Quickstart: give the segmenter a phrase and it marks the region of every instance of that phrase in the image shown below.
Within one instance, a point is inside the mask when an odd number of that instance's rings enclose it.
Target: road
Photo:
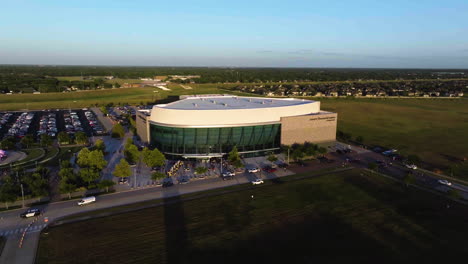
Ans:
[[[19,214],[25,210],[18,209],[0,213],[0,235],[8,238],[4,251],[0,258],[0,263],[10,264],[19,263],[33,263],[35,252],[40,231],[46,226],[46,218],[49,223],[61,217],[77,213],[112,207],[150,200],[175,196],[212,189],[220,188],[249,182],[256,178],[273,179],[293,174],[290,170],[279,170],[275,173],[244,173],[236,175],[234,179],[225,181],[215,176],[219,172],[212,172],[212,176],[204,179],[192,178],[188,184],[177,184],[171,187],[165,188],[148,185],[138,185],[131,190],[129,185],[121,191],[111,194],[97,197],[97,202],[83,207],[78,206],[76,200],[53,203],[35,207],[41,209],[43,213],[39,217],[28,219],[20,219]],[[403,179],[410,171],[414,174],[418,185],[432,189],[445,192],[453,188],[460,190],[463,197],[468,198],[468,187],[455,183],[450,187],[438,183],[438,178],[416,170],[410,170],[379,154],[362,149],[349,154],[329,154],[330,158],[334,160],[334,167],[347,164],[359,168],[367,168],[369,162],[381,161],[387,165],[379,167],[378,171],[398,179]],[[265,158],[247,158],[246,163],[260,167],[265,163]],[[146,181],[150,170],[144,166],[140,166],[138,177],[142,177],[142,182]],[[122,155],[111,152],[107,158],[110,164],[115,164]],[[193,176],[193,167],[187,171],[181,169],[174,179],[181,176]],[[118,140],[108,146],[109,150],[120,148],[125,141]],[[22,249],[18,248],[22,233],[26,233]],[[112,174],[106,173],[103,178],[113,179]]]
[[[225,181],[218,177],[214,177],[197,180],[193,180],[188,184],[175,184],[174,186],[166,188],[158,187],[149,187],[138,189],[123,191],[107,195],[97,196],[97,202],[86,206],[81,207],[77,205],[77,200],[63,201],[34,207],[41,209],[42,213],[40,216],[28,219],[23,219],[18,216],[26,209],[18,209],[0,213],[0,236],[7,236],[7,244],[0,258],[0,263],[10,264],[19,263],[33,263],[39,233],[46,225],[46,218],[48,223],[53,221],[58,218],[77,213],[118,206],[156,199],[170,197],[212,189],[221,188],[234,185],[247,183],[258,177],[265,179],[272,179],[293,174],[291,171],[282,171],[277,174],[267,174],[260,172],[255,174],[245,173],[237,175],[234,179]],[[24,246],[21,248],[18,247],[23,232],[25,233]]]

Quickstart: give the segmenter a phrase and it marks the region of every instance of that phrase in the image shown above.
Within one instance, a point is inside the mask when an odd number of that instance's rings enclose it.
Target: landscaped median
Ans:
[[[392,263],[405,261],[445,261],[449,258],[463,257],[465,253],[465,234],[468,230],[468,207],[455,203],[449,210],[445,207],[447,199],[402,184],[365,170],[350,169],[340,172],[317,172],[285,177],[266,182],[263,186],[240,185],[92,212],[62,219],[71,223],[51,226],[42,233],[38,248],[37,263],[65,263],[75,259],[83,263],[217,263],[233,263],[250,262],[269,263],[328,262],[343,263],[351,259],[355,262],[381,262]],[[80,217],[95,218],[87,221],[80,221]]]

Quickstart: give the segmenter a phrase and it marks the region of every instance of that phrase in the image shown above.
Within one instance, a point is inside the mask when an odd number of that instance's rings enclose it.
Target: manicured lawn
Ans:
[[[34,160],[40,157],[45,154],[45,153],[44,149],[40,148],[35,148],[31,149],[27,149],[21,150],[27,154],[26,158],[25,158],[22,160],[15,163],[25,163],[29,161]],[[13,164],[15,164],[14,162]]]
[[[83,148],[82,146],[75,146],[71,147],[61,147],[58,149],[58,153],[59,152],[55,158],[47,162],[46,163],[47,166],[57,166],[59,165],[59,161],[69,160],[74,154]]]
[[[461,158],[468,156],[468,100],[464,99],[347,99],[322,99],[316,99],[321,101],[322,109],[338,112],[338,129],[352,134],[353,139],[357,136],[362,136],[366,144],[383,146],[395,148],[404,154],[416,154],[421,157],[423,161],[434,164],[436,168],[445,169],[450,166],[464,166],[458,162],[454,161],[453,157]]]
[[[448,202],[443,198],[421,191],[406,188],[390,180],[356,170],[302,180],[273,183],[268,182],[263,186],[217,196],[211,196],[188,201],[183,201],[153,208],[54,227],[49,229],[47,234],[41,234],[37,258],[37,263],[384,263],[442,261],[464,257],[466,250],[465,235],[468,231],[468,207],[451,203],[450,209],[445,208]]]

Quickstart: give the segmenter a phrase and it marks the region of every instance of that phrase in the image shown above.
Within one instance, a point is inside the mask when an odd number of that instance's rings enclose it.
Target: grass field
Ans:
[[[58,226],[49,229],[47,234],[41,234],[36,263],[285,263],[393,263],[414,261],[423,262],[446,261],[464,256],[466,252],[465,235],[468,230],[468,208],[454,203],[448,210],[446,199],[424,192],[407,188],[387,179],[353,170],[344,173],[282,183],[268,183],[263,187],[193,200],[118,215]]]
[[[461,166],[459,162],[453,161],[454,157],[460,158],[468,156],[468,100],[461,99],[445,100],[410,99],[383,99],[379,100],[367,99],[320,99],[322,108],[329,111],[338,112],[338,123],[339,129],[352,134],[354,139],[358,135],[363,136],[365,143],[395,148],[404,154],[417,154],[425,161],[432,164],[440,169],[445,169],[449,166]],[[463,174],[461,170],[459,174]]]
[[[379,99],[311,98],[320,101],[323,109],[338,112],[339,116],[338,123],[339,129],[352,134],[354,138],[358,135],[364,137],[364,143],[396,148],[404,154],[418,154],[425,162],[433,164],[432,168],[437,168],[449,172],[448,168],[453,168],[454,175],[468,175],[468,165],[460,163],[454,160],[468,156],[468,139],[465,135],[468,130],[468,100],[464,99]],[[188,90],[184,89],[178,84],[168,84],[169,91],[165,91],[155,88],[126,88],[66,93],[0,95],[0,110],[40,109],[53,108],[81,108],[96,104],[102,105],[107,103],[122,104],[126,103],[133,104],[147,103],[153,100],[161,100],[171,96],[177,96],[183,94],[204,94],[233,93],[223,89],[235,84],[189,84],[193,89]],[[251,95],[243,93],[235,93],[239,95]]]
[[[108,80],[104,80],[108,83],[113,83],[111,84],[117,83],[121,84],[121,85],[125,83],[138,83],[143,82],[139,79],[128,79],[114,78],[116,79]],[[62,81],[81,81],[81,76],[61,76],[57,77],[53,77],[55,78]],[[105,78],[102,76],[95,76],[96,80],[98,78]],[[93,80],[84,80],[84,82],[93,82]]]

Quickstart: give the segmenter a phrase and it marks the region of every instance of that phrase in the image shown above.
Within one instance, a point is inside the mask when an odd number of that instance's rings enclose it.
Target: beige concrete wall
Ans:
[[[148,119],[149,117],[142,113],[137,111],[136,114],[136,125],[137,133],[143,143],[149,143],[149,124]]]
[[[336,140],[337,119],[337,113],[323,112],[316,114],[314,114],[290,117],[285,117],[281,118],[281,144],[288,145],[299,143],[301,144],[307,141],[313,143],[318,143],[334,141]]]
[[[281,117],[288,116],[293,116],[304,115],[312,113],[318,113],[320,110],[320,102],[314,101],[310,101],[307,103],[296,105],[277,107],[269,107],[242,109],[228,109],[206,110],[186,110],[167,108],[163,105],[155,105],[152,110],[150,120],[155,123],[170,126],[195,127],[211,127],[234,126],[243,126],[267,123],[275,123],[279,122]]]

